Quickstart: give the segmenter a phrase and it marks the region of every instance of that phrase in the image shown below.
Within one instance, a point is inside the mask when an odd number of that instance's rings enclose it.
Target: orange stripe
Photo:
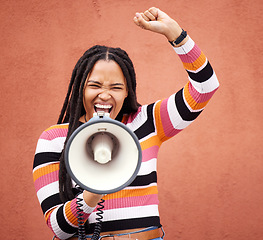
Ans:
[[[146,140],[140,143],[142,150],[142,151],[156,145],[160,147],[162,143],[157,135],[153,136]]]
[[[52,126],[45,130],[46,131],[48,131],[54,129],[68,129],[68,124],[64,125],[56,125]]]
[[[128,197],[134,197],[143,196],[147,195],[158,194],[158,191],[157,186],[151,186],[153,187],[149,187],[141,189],[128,189],[122,190],[118,192],[111,194],[106,195],[104,198],[106,200],[112,199],[116,199]]]
[[[46,222],[47,222],[50,215],[53,211],[55,208],[55,207],[51,209],[45,214],[45,218]]]
[[[65,208],[65,213],[67,218],[70,222],[71,223],[74,225],[78,225],[78,220],[74,215],[71,210],[71,202],[67,202]]]
[[[194,62],[190,63],[183,63],[185,69],[189,70],[193,70],[194,71],[198,69],[205,63],[206,59],[206,57],[202,51],[200,55]]]
[[[191,107],[191,109],[195,110],[199,110],[205,107],[209,100],[208,100],[204,102],[198,103],[194,100],[189,91],[189,82],[185,85],[184,90],[184,95],[185,99],[190,107]]]
[[[55,164],[51,164],[44,167],[42,167],[38,169],[33,172],[33,178],[35,182],[38,178],[43,176],[52,172],[58,171],[59,169],[59,163],[53,163]]]
[[[163,128],[160,114],[160,110],[162,101],[159,101],[155,106],[154,113],[156,122],[157,134],[158,135],[161,140],[165,135]]]
[[[161,140],[163,142],[171,138],[172,137],[167,137],[165,134],[162,123],[161,118],[160,110],[162,101],[160,101],[156,104],[155,111],[155,116],[156,122],[157,134]]]

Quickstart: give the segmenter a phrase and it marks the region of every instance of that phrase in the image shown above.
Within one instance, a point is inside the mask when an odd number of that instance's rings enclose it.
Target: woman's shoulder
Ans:
[[[67,123],[63,123],[65,124],[58,124],[50,126],[50,127],[43,131],[43,132],[40,137],[41,138],[47,140],[51,140],[58,137],[65,137],[67,136],[68,128],[69,124]]]

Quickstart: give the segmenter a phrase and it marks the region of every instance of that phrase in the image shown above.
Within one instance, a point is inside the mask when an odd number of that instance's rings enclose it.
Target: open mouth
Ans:
[[[95,112],[104,111],[102,112],[110,113],[113,107],[112,105],[105,105],[99,104],[95,104],[94,108],[95,110]]]

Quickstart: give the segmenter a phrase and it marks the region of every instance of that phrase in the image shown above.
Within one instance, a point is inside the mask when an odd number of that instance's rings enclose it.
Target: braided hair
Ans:
[[[80,125],[79,118],[85,114],[86,114],[83,102],[83,92],[88,75],[92,70],[96,62],[100,60],[104,60],[108,61],[113,60],[119,65],[125,77],[128,90],[128,95],[125,99],[122,107],[115,120],[121,120],[124,114],[132,113],[137,111],[140,105],[137,101],[136,92],[136,77],[132,61],[131,60],[126,52],[120,48],[112,48],[104,46],[96,45],[87,50],[78,61],[73,70],[66,97],[58,120],[57,124],[67,123],[69,124],[67,136],[65,142],[65,146],[70,136]],[[64,150],[63,150],[60,158],[59,181],[59,187],[60,197],[63,202],[65,202],[74,198],[71,179],[66,169],[64,158]]]

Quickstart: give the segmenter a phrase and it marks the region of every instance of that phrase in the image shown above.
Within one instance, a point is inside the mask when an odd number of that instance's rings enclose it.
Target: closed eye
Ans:
[[[116,90],[123,90],[124,88],[124,84],[120,83],[116,83],[111,85],[111,89]]]
[[[89,87],[98,88],[102,87],[101,86],[96,84],[88,84]]]
[[[95,89],[104,88],[106,89],[119,91],[120,90],[124,90],[125,86],[123,83],[114,83],[109,85],[109,87],[103,86],[100,82],[92,80],[89,80],[87,84],[87,86]]]
[[[123,87],[119,87],[115,86],[115,87],[110,88],[113,90],[123,90]]]

